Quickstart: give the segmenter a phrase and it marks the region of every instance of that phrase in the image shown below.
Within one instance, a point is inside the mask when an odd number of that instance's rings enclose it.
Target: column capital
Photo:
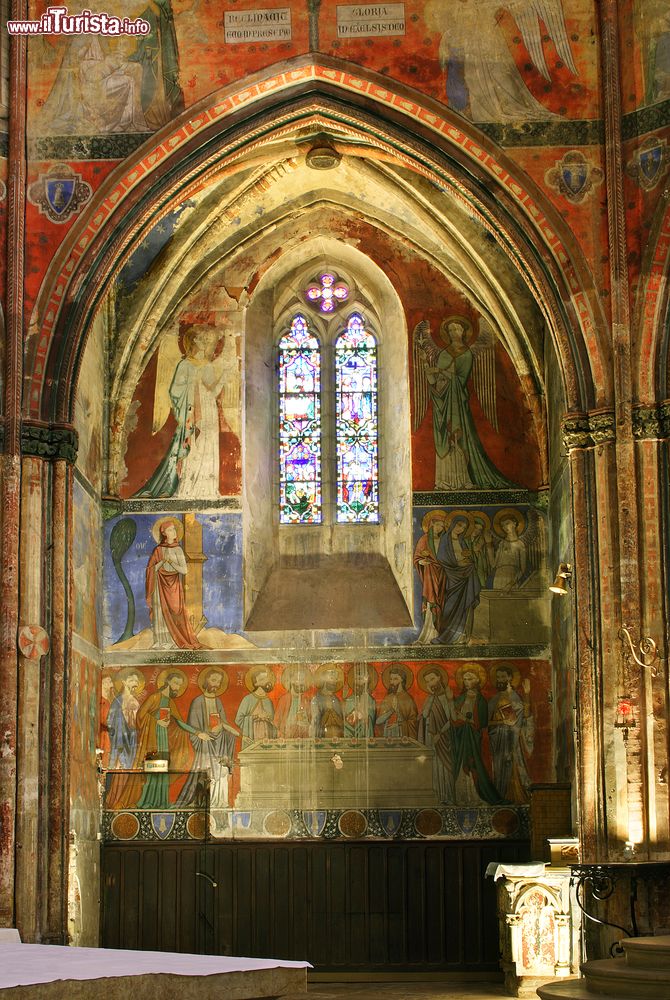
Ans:
[[[602,444],[615,440],[616,436],[615,417],[613,410],[598,410],[590,413],[574,414],[566,414],[562,421],[562,432],[564,445],[568,451],[577,449],[581,450],[590,449]]]
[[[72,465],[76,460],[78,445],[78,435],[76,430],[70,425],[45,424],[31,421],[24,421],[22,425],[21,442],[22,454],[29,455],[49,460],[65,460]]]

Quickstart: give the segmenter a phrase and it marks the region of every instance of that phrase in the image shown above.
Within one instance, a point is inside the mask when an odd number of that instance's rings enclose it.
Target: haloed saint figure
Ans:
[[[170,352],[159,352],[155,413],[159,412],[158,429],[163,426],[171,410],[176,422],[176,428],[167,452],[152,476],[136,495],[140,497],[170,497],[205,500],[219,498],[219,437],[220,421],[218,399],[225,382],[224,354],[217,354],[221,339],[221,333],[210,327],[192,327],[182,335],[182,356],[174,368],[169,387],[169,409],[166,405],[165,357],[170,365]]]
[[[512,485],[499,471],[489,457],[480,439],[470,407],[470,382],[472,382],[487,419],[497,430],[495,366],[495,334],[484,325],[475,333],[470,322],[463,317],[454,316],[444,320],[440,327],[441,346],[432,339],[429,321],[423,320],[415,327],[413,338],[414,384],[414,432],[419,429],[430,405],[432,409],[433,434],[436,458],[435,467],[435,490],[507,488]]]
[[[197,649],[201,647],[187,614],[184,582],[187,572],[186,558],[179,541],[183,534],[183,526],[178,519],[169,517],[158,520],[151,531],[157,543],[148,561],[146,572],[146,598],[150,613],[154,649]]]

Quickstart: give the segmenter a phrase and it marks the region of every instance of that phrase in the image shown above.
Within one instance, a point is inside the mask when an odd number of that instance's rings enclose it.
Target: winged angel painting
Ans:
[[[472,376],[474,387],[487,419],[497,430],[495,363],[495,334],[483,324],[477,333],[465,317],[452,316],[444,320],[440,327],[440,337],[444,346],[437,345],[431,335],[429,322],[425,320],[418,323],[413,333],[414,409],[413,431],[417,431],[426,416],[429,403],[432,407],[434,444],[436,453],[435,490],[508,488],[512,485],[497,469],[486,453],[480,440],[470,408],[468,384]]]
[[[574,75],[578,75],[570,46],[561,0],[437,0],[428,0],[424,14],[428,28],[441,34],[439,53],[442,66],[447,70],[447,97],[454,110],[469,114],[474,122],[503,122],[545,120],[556,117],[534,98],[526,86],[508,45],[500,23],[500,11],[506,11],[514,19],[534,66],[547,81],[552,82],[542,42],[545,35],[553,42],[559,57]]]

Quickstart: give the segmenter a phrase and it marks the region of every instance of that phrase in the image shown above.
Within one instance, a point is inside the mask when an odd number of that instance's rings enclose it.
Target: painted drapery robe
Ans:
[[[470,408],[468,386],[474,359],[472,351],[469,347],[455,354],[445,349],[427,348],[426,355],[430,398],[432,405],[434,441],[436,452],[436,488],[446,489],[483,488],[505,488],[512,485],[496,468],[487,455],[481,443]]]
[[[513,690],[506,690],[495,694],[488,704],[489,726],[489,739],[495,784],[505,798],[512,802],[521,803],[529,801],[531,782],[527,766],[527,757],[533,749],[534,721],[530,713],[530,706]]]
[[[275,724],[279,735],[284,738],[307,738],[310,734],[311,710],[311,698],[304,692],[291,691],[284,694],[278,701],[275,716]]]
[[[414,700],[404,689],[394,693],[389,692],[383,700],[379,708],[376,724],[383,727],[383,737],[392,738],[406,737],[416,740],[418,732],[418,710]]]
[[[474,689],[465,691],[453,700],[452,713],[452,725],[454,752],[454,767],[456,800],[461,805],[479,805],[483,802],[491,804],[498,804],[505,801],[491,781],[482,758],[482,735],[488,724],[488,704],[480,691]]]
[[[141,768],[147,755],[168,758],[171,772],[189,770],[192,757],[188,734],[197,732],[188,723],[184,722],[174,701],[162,690],[149,695],[137,712],[137,749],[134,767]],[[119,794],[114,796],[113,808],[129,808],[164,809],[169,807],[169,785],[173,777],[167,773],[121,775],[116,779],[120,786]]]
[[[424,704],[419,721],[419,740],[433,749],[433,785],[440,804],[453,804],[455,797],[454,772],[454,753],[451,720],[451,707],[445,688],[428,696]]]
[[[201,649],[200,644],[188,617],[184,592],[184,578],[186,574],[186,557],[182,548],[177,542],[164,542],[153,550],[147,564],[146,585],[146,594],[154,637],[154,648]]]
[[[464,538],[468,523],[465,519],[455,518],[450,527],[441,537],[438,552],[438,560],[443,569],[445,580],[443,605],[438,625],[439,635],[435,642],[463,644],[471,637],[474,609],[479,605],[481,586],[477,570]]]
[[[429,529],[419,540],[416,546],[413,559],[414,565],[422,583],[422,614],[424,625],[417,642],[429,642],[432,638],[437,637],[441,612],[444,602],[446,579],[444,568],[438,558],[439,537],[433,524]]]
[[[146,599],[150,610],[155,648],[180,648],[197,649],[201,647],[187,615],[183,580],[187,570],[185,555],[180,545],[176,542],[164,542],[153,550],[148,563],[146,573]]]
[[[137,495],[141,497],[174,497],[188,499],[215,499],[219,497],[219,412],[217,399],[222,390],[225,376],[220,362],[184,357],[176,367],[169,391],[171,406],[177,425],[172,441],[164,458],[150,479]]]
[[[196,803],[200,790],[200,772],[206,772],[210,778],[209,801],[211,811],[228,808],[228,781],[233,765],[236,739],[234,733],[223,727],[227,722],[226,713],[220,698],[203,694],[194,699],[189,709],[187,721],[193,731],[190,737],[195,754],[191,772],[180,794],[178,802],[179,806],[188,806]],[[210,741],[203,741],[198,734],[205,733],[212,737]]]

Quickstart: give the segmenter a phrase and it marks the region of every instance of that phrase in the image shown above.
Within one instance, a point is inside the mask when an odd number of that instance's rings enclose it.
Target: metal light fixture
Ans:
[[[552,592],[562,596],[568,593],[567,585],[572,577],[572,568],[571,564],[565,563],[560,563],[553,583],[549,588]]]

